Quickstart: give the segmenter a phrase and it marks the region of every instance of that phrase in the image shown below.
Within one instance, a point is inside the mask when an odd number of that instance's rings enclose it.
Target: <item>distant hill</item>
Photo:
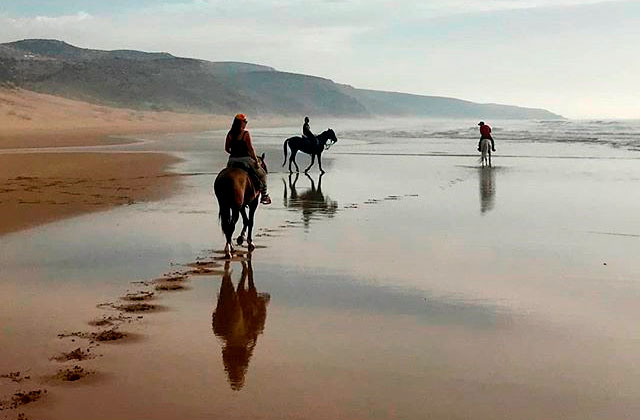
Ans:
[[[144,110],[169,110],[183,112],[232,113],[241,111],[255,114],[298,115],[303,114],[357,117],[375,116],[418,116],[423,117],[557,119],[562,117],[545,110],[493,104],[480,104],[452,98],[427,96],[359,89],[318,77],[278,71],[268,66],[236,62],[218,62],[176,57],[168,53],[153,53],[129,50],[108,51],[79,48],[58,40],[31,39],[0,44],[0,83],[8,83],[30,90],[113,106],[127,107]]]

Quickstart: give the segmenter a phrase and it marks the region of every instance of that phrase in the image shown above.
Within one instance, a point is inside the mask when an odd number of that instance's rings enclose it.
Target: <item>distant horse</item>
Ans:
[[[237,240],[238,245],[242,245],[245,240],[245,234],[248,228],[247,244],[250,252],[254,249],[252,237],[252,231],[254,223],[254,215],[259,203],[260,192],[259,187],[246,170],[236,167],[224,168],[218,175],[214,183],[214,191],[218,201],[221,226],[226,238],[226,244],[224,250],[226,258],[230,258],[233,251],[232,238],[236,223],[241,213],[243,220],[243,229]],[[258,159],[260,166],[267,172],[264,153]]]
[[[316,155],[318,158],[318,162],[321,173],[326,172],[322,169],[321,156],[322,152],[338,141],[334,131],[332,129],[328,129],[317,136],[318,144],[313,144],[313,140],[297,136],[286,139],[283,146],[284,150],[284,161],[282,166],[285,166],[287,159],[287,144],[291,150],[291,155],[289,159],[289,172],[292,172],[291,167],[292,161],[296,168],[296,172],[299,172],[299,168],[295,160],[297,152],[300,151],[311,155],[311,164],[305,169],[305,173],[314,165]],[[328,140],[332,143],[327,144]]]
[[[481,156],[480,160],[481,164],[482,167],[487,166],[491,167],[492,166],[491,161],[491,140],[486,138],[485,138],[480,141]]]

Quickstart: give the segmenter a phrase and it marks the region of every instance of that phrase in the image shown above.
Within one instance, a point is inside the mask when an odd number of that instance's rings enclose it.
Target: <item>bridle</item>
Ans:
[[[337,142],[337,139],[330,139],[325,143],[324,150],[329,150],[329,148]]]

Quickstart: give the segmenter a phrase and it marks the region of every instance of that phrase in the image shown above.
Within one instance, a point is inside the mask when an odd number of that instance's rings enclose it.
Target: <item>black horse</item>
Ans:
[[[321,173],[326,172],[322,169],[321,156],[322,152],[338,141],[334,131],[332,129],[328,129],[317,136],[318,144],[314,144],[313,140],[297,136],[289,138],[284,141],[284,161],[282,165],[283,167],[286,163],[287,159],[287,144],[291,150],[291,154],[289,160],[289,170],[292,174],[291,165],[292,161],[296,168],[296,172],[299,172],[299,168],[295,160],[298,150],[311,155],[311,164],[304,170],[305,174],[312,167],[315,162],[315,157],[318,156],[318,162]]]

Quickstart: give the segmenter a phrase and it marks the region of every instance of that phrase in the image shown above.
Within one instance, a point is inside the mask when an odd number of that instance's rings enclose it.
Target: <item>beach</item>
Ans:
[[[122,144],[140,142],[136,135],[154,133],[195,132],[226,127],[229,118],[215,115],[141,111],[103,106],[25,90],[0,87],[0,186],[0,234],[16,231],[60,219],[142,201],[154,200],[167,195],[179,187],[179,181],[166,171],[178,160],[174,157],[152,151],[134,153],[108,148]],[[260,126],[281,125],[285,118],[268,117],[256,120]]]
[[[300,419],[541,419],[620,419],[640,416],[637,325],[640,266],[637,262],[640,202],[634,191],[640,178],[640,156],[629,140],[638,124],[599,122],[498,122],[493,124],[497,149],[492,168],[479,168],[475,123],[460,121],[399,120],[313,121],[319,127],[334,127],[340,141],[323,154],[324,177],[314,166],[308,174],[290,174],[282,168],[282,140],[299,132],[298,126],[249,127],[258,152],[266,152],[273,205],[259,207],[256,217],[256,251],[223,261],[224,242],[210,185],[227,160],[222,148],[226,125],[189,133],[143,134],[88,144],[70,139],[64,152],[3,153],[0,177],[13,180],[15,190],[2,193],[13,200],[59,202],[65,190],[76,211],[30,224],[14,222],[0,234],[0,343],[0,418],[67,419],[213,418]],[[78,161],[93,168],[90,187],[72,184]],[[4,207],[3,218],[22,217],[23,209]],[[297,155],[301,169],[309,158]]]

